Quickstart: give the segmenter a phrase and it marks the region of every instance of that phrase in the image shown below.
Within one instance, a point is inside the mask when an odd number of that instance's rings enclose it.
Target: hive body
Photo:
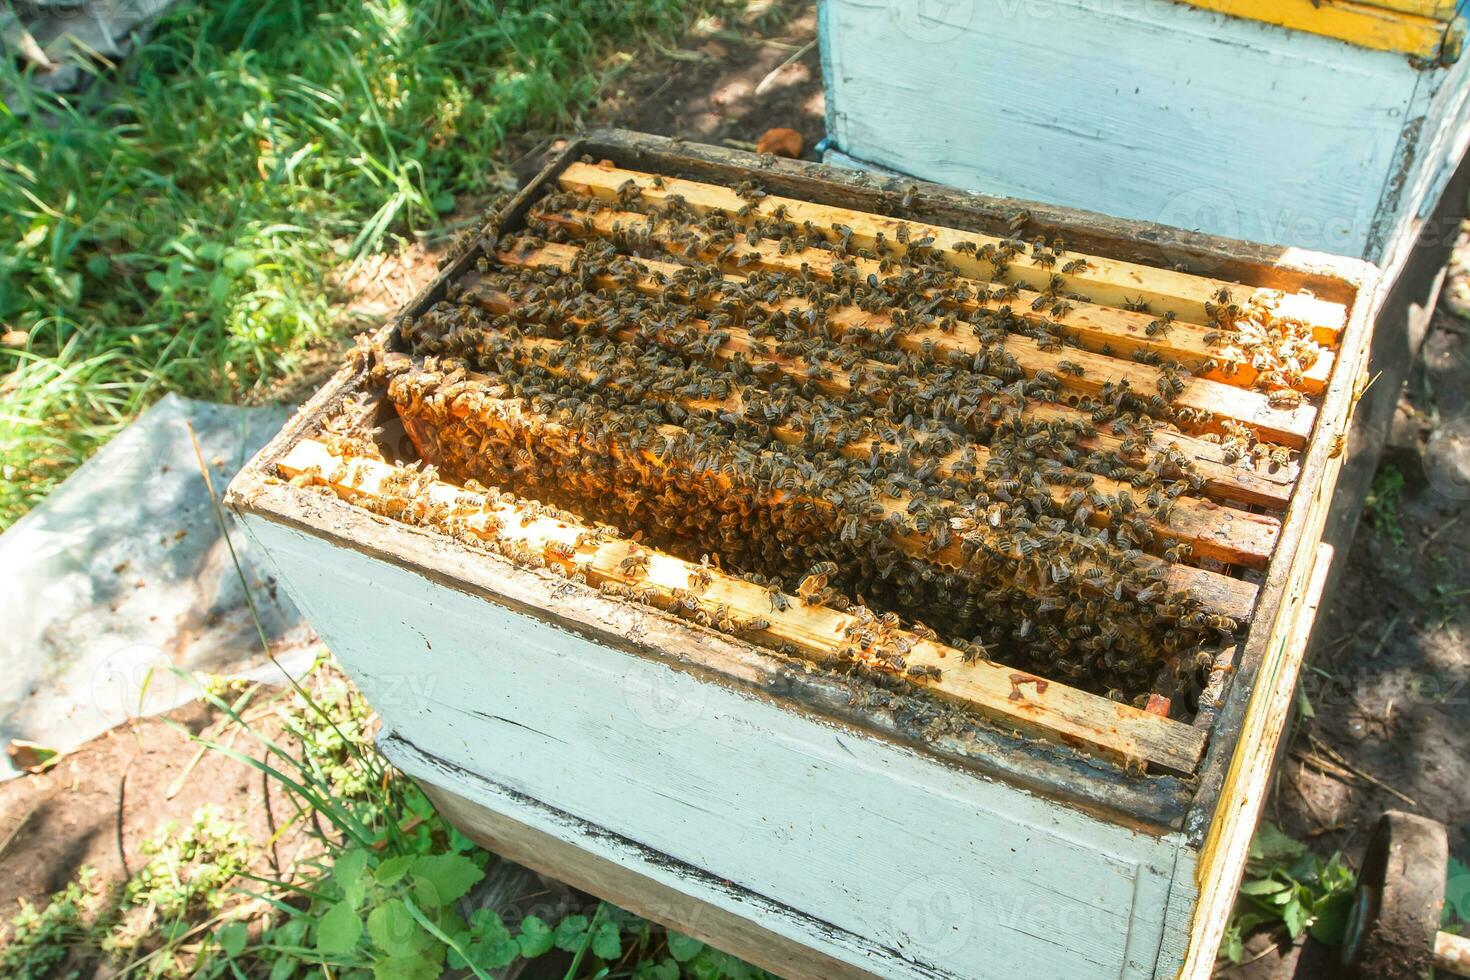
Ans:
[[[550,871],[789,975],[1004,976],[1170,976],[1208,941],[1193,913],[1238,870],[1237,808],[1220,797],[1278,737],[1320,578],[1317,543],[1366,341],[1372,269],[1315,256],[1288,263],[1248,246],[1180,235],[1162,243],[1123,223],[773,161],[616,133],[579,140],[305,409],[232,488],[231,502],[292,593],[385,719],[385,751],[488,840],[524,860],[560,853]]]

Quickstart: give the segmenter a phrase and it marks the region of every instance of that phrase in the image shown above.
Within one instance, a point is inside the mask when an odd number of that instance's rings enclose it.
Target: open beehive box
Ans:
[[[576,139],[288,425],[231,486],[230,503],[291,593],[384,718],[383,749],[470,832],[512,856],[790,976],[1161,976],[1209,970],[1281,733],[1325,566],[1318,544],[1365,353],[1374,280],[1368,265],[625,133]]]

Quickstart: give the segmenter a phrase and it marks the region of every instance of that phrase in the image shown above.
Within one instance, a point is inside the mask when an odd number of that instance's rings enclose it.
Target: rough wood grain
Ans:
[[[1072,879],[1112,881],[1111,862],[1125,842],[1158,841],[1164,848],[1130,851],[1143,873],[1132,891],[1103,897],[1103,907],[1133,907],[1132,919],[1078,929],[1068,914],[1030,940],[1013,934],[1015,893],[983,873],[965,874],[996,933],[977,954],[941,958],[964,976],[1175,976],[1188,943],[1207,973],[1214,947],[1183,929],[1198,908],[1197,922],[1222,921],[1233,889],[1212,884],[1226,864],[1222,851],[1205,867],[1194,856],[1214,817],[1219,761],[1234,754],[1241,724],[1235,705],[1248,701],[1268,632],[1262,623],[1248,634],[1240,673],[1215,724],[1186,841],[1168,836],[1191,788],[1170,776],[1127,779],[1116,769],[1048,744],[972,730],[962,737],[921,738],[898,717],[853,702],[842,678],[793,672],[771,653],[727,637],[702,638],[670,617],[599,598],[572,604],[548,576],[498,563],[442,537],[378,518],[340,500],[271,483],[266,470],[322,418],[361,389],[360,365],[341,372],[240,476],[230,498],[256,544],[288,571],[281,578],[371,696],[393,728],[434,731],[433,742],[478,767],[486,743],[516,747],[489,760],[512,764],[507,779],[542,799],[513,790],[497,800],[544,814],[546,796],[575,793],[605,772],[547,772],[536,734],[508,722],[473,731],[470,710],[503,714],[534,730],[540,718],[520,711],[511,681],[539,711],[555,677],[599,665],[565,688],[566,732],[596,725],[589,752],[606,746],[614,681],[645,662],[671,665],[738,694],[720,706],[721,730],[747,733],[700,773],[722,775],[799,718],[814,722],[890,778],[879,787],[826,791],[844,805],[831,821],[859,845],[846,854],[797,848],[782,862],[769,857],[780,839],[765,840],[780,817],[747,828],[768,859],[732,865],[764,867],[780,877],[787,904],[778,909],[755,890],[717,891],[725,847],[745,847],[745,838],[723,828],[744,810],[732,802],[682,809],[683,820],[666,820],[670,800],[705,786],[691,772],[675,794],[647,798],[648,821],[624,813],[612,832],[547,821],[539,827],[565,841],[658,876],[668,860],[637,861],[648,849],[611,849],[618,833],[657,834],[715,815],[692,832],[684,858],[729,908],[810,946],[877,966],[879,974],[932,979],[945,970],[914,960],[916,934],[901,929],[875,940],[837,939],[803,910],[832,907],[830,881],[843,880],[843,914],[856,910],[854,938],[887,921],[881,903],[863,906],[850,882],[878,859],[868,848],[882,833],[855,833],[850,802],[892,798],[909,815],[952,792],[967,794],[964,814],[921,821],[903,847],[905,861],[941,852],[930,837],[948,825],[963,831],[945,852],[944,873],[1007,838],[988,822],[997,814],[1027,813],[1039,826],[1108,856],[1099,875],[1071,863]],[[864,174],[835,173],[802,161],[758,161],[749,155],[636,134],[605,132],[574,140],[507,212],[502,228],[511,231],[563,164],[586,153],[624,166],[731,184],[752,175],[771,188],[845,207],[886,210],[911,193],[911,213],[954,227],[1003,230],[1009,214],[1027,205],[1037,226],[1098,252],[1165,264],[1179,262],[1229,278],[1316,293],[1352,305],[1363,328],[1376,274],[1368,267],[1315,254],[1219,240],[1170,228]],[[478,703],[451,710],[393,697],[408,652],[418,653],[455,699],[466,676],[494,676]],[[1304,491],[1292,504],[1280,553],[1294,555],[1313,535],[1299,517],[1319,495],[1320,459],[1345,409],[1329,387],[1323,423],[1308,449]],[[658,760],[629,774],[596,759],[624,782],[600,796],[623,806],[631,788],[648,789],[655,771],[679,765],[693,742],[661,740],[629,748],[622,758]],[[415,315],[446,296],[446,283],[474,264],[466,252],[404,310]],[[1229,49],[1232,72],[1293,90],[1249,52]],[[947,782],[898,801],[896,793],[931,764],[948,768]],[[804,783],[795,791],[753,794],[757,807],[825,797]],[[1011,857],[1058,856],[1050,841],[1026,830]],[[1273,566],[1267,573],[1264,604],[1283,606],[1291,576]],[[769,788],[767,768],[740,769],[732,790]],[[1158,177],[1123,163],[1106,171],[1110,180],[1148,183]],[[805,768],[811,779],[853,767],[847,755],[834,750],[829,768]],[[754,728],[747,727],[746,699],[771,709]],[[1155,70],[1177,73],[1171,66],[1132,65],[1141,86]],[[802,879],[816,875],[827,887],[804,898]],[[1073,62],[1082,64],[1099,39],[1089,34]],[[546,675],[525,673],[539,656],[555,667]],[[783,766],[790,742],[780,742],[771,761]],[[1189,879],[1195,873],[1207,886],[1204,903]],[[1069,165],[1071,179],[1100,163]],[[1370,167],[1371,154],[1338,157]],[[1049,867],[1040,863],[1020,869],[1034,878]],[[1065,58],[1072,42],[1064,38],[1053,46]],[[828,846],[826,822],[812,841]],[[1056,910],[1061,899],[1047,896],[1039,906]]]
[[[1413,93],[1427,75],[1406,57],[1162,0],[1141,0],[1120,16],[1116,6],[1085,0],[1010,5],[980,16],[978,6],[954,4],[909,11],[855,0],[824,0],[821,9],[829,137],[850,156],[923,179],[993,194],[1092,210],[1255,242],[1379,260],[1384,239],[1374,225],[1402,227],[1418,203],[1387,199],[1399,179],[1435,165],[1419,161],[1400,172],[1399,147],[1416,133]],[[893,84],[894,78],[929,78],[935,63],[954,65],[954,78],[946,85]],[[1199,270],[1228,279],[1224,263]],[[1001,99],[974,99],[976,91],[1005,93]]]
[[[554,834],[531,826],[469,798],[466,784],[475,777],[448,764],[432,765],[420,750],[411,749],[401,737],[390,736],[379,743],[382,751],[394,764],[411,773],[438,810],[458,830],[487,850],[682,934],[693,937],[790,980],[879,980],[878,975],[815,950],[807,941],[797,941],[713,902],[693,895],[645,872],[626,856],[609,857],[565,840],[566,833]],[[690,868],[683,873],[697,877],[699,870]],[[819,923],[812,923],[813,932],[821,928]]]
[[[1429,60],[1437,60],[1447,55],[1445,46],[1455,28],[1446,23],[1453,16],[1442,18],[1404,9],[1410,7],[1427,8],[1429,13],[1443,15],[1443,4],[1424,4],[1395,0],[1390,3],[1359,3],[1348,0],[1213,0],[1176,0],[1204,9],[1332,38],[1369,49],[1394,52]],[[1450,60],[1459,55],[1454,51]]]
[[[1289,598],[1286,615],[1279,618],[1270,643],[1270,660],[1256,680],[1258,688],[1251,701],[1208,837],[1199,855],[1195,874],[1199,895],[1181,980],[1204,980],[1213,974],[1217,952],[1228,921],[1228,907],[1243,874],[1251,840],[1269,794],[1270,781],[1267,775],[1274,770],[1277,755],[1296,700],[1296,680],[1301,668],[1332,557],[1331,545],[1321,544],[1312,550]]]
[[[1165,899],[1177,837],[1132,832],[994,780],[987,780],[800,710],[781,697],[755,697],[655,657],[643,656],[423,577],[423,573],[337,546],[303,529],[255,520],[249,533],[276,556],[287,590],[303,595],[312,620],[381,714],[385,728],[433,746],[438,759],[520,793],[527,807],[556,810],[603,830],[583,835],[561,824],[562,835],[595,850],[623,840],[643,849],[643,860],[619,847],[627,863],[686,866],[735,886],[721,901],[758,921],[771,921],[773,905],[800,912],[860,941],[832,951],[846,959],[875,956],[882,976],[1004,978],[1026,965],[1033,977],[1151,976],[1163,926],[1150,911]],[[908,899],[939,875],[960,879],[966,901],[938,911],[942,924],[920,920]],[[650,616],[634,606],[605,604],[601,631],[615,634]],[[832,950],[830,932],[810,935],[808,944]],[[477,561],[459,548],[464,566]]]
[[[1294,486],[1297,467],[1294,463],[1258,467],[1247,461],[1232,461],[1220,445],[1181,432],[1161,431],[1150,437],[1148,448],[1152,453],[1172,448],[1188,457],[1205,481],[1205,495],[1222,500],[1239,502],[1283,510]],[[547,265],[566,268],[566,254],[548,247],[514,248],[497,254],[497,258],[509,264]],[[1068,405],[1033,401],[1024,407],[1022,415],[1042,420],[1079,421],[1083,416]],[[467,273],[456,293],[476,302],[490,302],[491,296],[478,285],[483,281],[478,273]],[[1088,450],[1100,448],[1116,452],[1122,451],[1124,438],[1102,429],[1081,445]],[[635,286],[650,292],[670,290],[670,282],[654,276],[637,278]],[[830,394],[843,395],[849,390],[841,377],[821,381],[821,386]],[[504,312],[509,307],[491,306]]]

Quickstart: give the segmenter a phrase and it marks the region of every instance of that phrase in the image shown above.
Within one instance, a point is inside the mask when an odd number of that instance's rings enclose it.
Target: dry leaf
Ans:
[[[35,743],[13,738],[7,745],[6,753],[11,763],[16,769],[33,774],[43,772],[57,762],[60,754],[55,750]]]
[[[760,153],[771,153],[777,156],[792,158],[800,158],[803,148],[803,139],[799,132],[789,128],[779,127],[769,129],[761,135],[756,144],[756,150]]]

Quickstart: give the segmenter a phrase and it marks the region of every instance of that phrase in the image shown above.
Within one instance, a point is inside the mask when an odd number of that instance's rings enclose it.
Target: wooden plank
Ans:
[[[721,701],[719,723],[708,726],[714,739],[728,735],[736,716],[742,743],[721,756],[709,751],[697,758],[747,761],[753,748],[772,741],[769,730],[822,711],[823,741],[830,746],[832,731],[840,736],[837,767],[854,768],[842,755],[852,743],[851,733],[859,730],[857,751],[874,769],[900,777],[867,793],[831,792],[845,804],[830,820],[816,822],[812,842],[821,846],[832,840],[831,826],[853,827],[847,800],[858,799],[857,808],[902,786],[909,765],[896,759],[907,751],[918,763],[946,769],[949,785],[926,785],[924,795],[904,798],[905,806],[895,810],[908,834],[899,846],[904,866],[919,858],[943,855],[941,862],[968,861],[985,848],[966,847],[961,835],[1011,853],[1007,861],[1025,861],[1028,854],[1044,854],[1051,863],[1057,847],[1034,840],[1029,826],[1024,837],[1003,838],[991,831],[990,818],[1036,802],[1050,805],[1053,812],[1032,826],[1057,827],[1067,839],[1106,851],[1105,833],[1127,827],[1146,828],[1133,836],[1173,843],[1171,817],[1151,818],[1150,803],[1155,795],[1163,808],[1177,807],[1186,796],[1185,784],[1171,776],[1132,780],[1110,765],[1069,771],[1058,763],[1065,757],[1077,766],[1090,764],[1054,747],[1018,739],[985,740],[995,734],[986,730],[978,741],[923,737],[884,726],[892,721],[885,713],[830,700],[815,710],[812,690],[828,684],[834,692],[852,679],[789,670],[776,655],[725,637],[697,633],[676,619],[593,595],[568,601],[568,593],[582,593],[565,585],[546,587],[548,575],[487,560],[452,541],[354,509],[337,499],[295,490],[277,482],[250,487],[234,500],[271,554],[280,554],[290,573],[281,579],[294,592],[305,585],[303,609],[319,603],[322,627],[352,671],[379,670],[379,677],[398,678],[404,651],[415,652],[431,662],[460,713],[439,703],[420,711],[391,696],[380,698],[395,730],[430,734],[434,750],[458,754],[457,764],[488,772],[480,763],[497,768],[488,775],[518,789],[503,796],[517,807],[531,803],[528,792],[540,799],[572,800],[578,784],[598,779],[600,766],[631,788],[642,774],[637,772],[639,759],[655,760],[647,769],[678,768],[686,759],[685,742],[663,754],[673,737],[638,744],[637,749],[617,756],[596,755],[596,766],[574,772],[548,772],[543,759],[573,755],[531,751],[531,731],[513,726],[520,723],[555,736],[581,738],[584,718],[598,727],[598,738],[581,744],[592,754],[607,743],[611,727],[605,722],[619,709],[618,680],[645,663],[675,663],[675,671],[692,670],[706,686],[718,686],[736,677],[729,703]],[[851,884],[844,888],[841,906],[831,900],[830,880],[852,881],[843,868],[873,865],[872,834],[863,835],[846,854],[809,855],[798,849],[719,865],[726,851],[753,837],[765,845],[771,827],[788,827],[787,814],[758,810],[766,824],[744,824],[726,835],[726,822],[746,816],[745,808],[707,792],[698,800],[710,813],[689,805],[676,822],[649,819],[686,799],[685,787],[701,793],[700,774],[718,767],[698,770],[677,769],[681,780],[649,786],[650,794],[661,789],[668,793],[638,810],[622,814],[610,831],[600,826],[579,837],[560,827],[554,833],[587,851],[627,844],[612,860],[657,875],[669,869],[671,860],[688,860],[691,868],[716,870],[706,876],[718,886],[719,879],[753,868],[779,875],[789,869],[780,887],[745,893],[727,903],[741,915],[749,914],[770,925],[761,896],[771,894],[820,918],[831,912],[859,936],[870,937],[869,922],[886,927],[886,900],[864,904],[855,898]],[[916,963],[910,934],[856,942],[857,954],[879,974],[923,978],[946,968],[966,976],[1006,976],[1028,968],[1040,980],[1050,967],[1057,976],[1118,975],[1120,971],[1110,953],[1096,952],[1093,922],[1084,918],[1085,938],[1065,918],[1036,937],[1017,937],[1015,927],[1028,924],[1001,916],[993,931],[988,928],[982,950]],[[1174,939],[1200,899],[1186,881],[1193,865],[1192,845],[1186,845],[1173,869],[1165,852],[1134,858],[1153,872],[1176,876],[1164,925],[1160,929],[1158,911],[1165,904],[1140,877],[1132,921],[1108,922],[1112,936],[1127,936],[1128,957],[1120,972],[1126,976],[1173,975],[1172,967],[1184,949]],[[1068,240],[1093,241],[1104,254],[1129,254],[1168,261],[1171,251],[1189,241],[1189,258],[1204,268],[1228,269],[1249,281],[1294,284],[1299,276],[1330,276],[1323,266],[1310,269],[1283,253],[1279,264],[1250,246],[1215,245],[1189,236],[1128,238],[1116,229],[1132,226],[1110,222],[1083,215],[1072,218]],[[680,162],[684,149],[651,138],[635,137],[622,149],[616,137],[601,137],[602,142],[571,142],[566,155],[613,156],[626,165],[669,170],[720,180],[750,165],[744,157],[693,147],[688,165]],[[286,434],[268,449],[248,478],[259,485],[264,464],[320,421],[322,408],[360,394],[359,380],[349,372],[313,400],[314,407],[290,425]],[[553,689],[528,683],[512,692],[502,692],[503,682],[513,683],[526,674],[529,660],[520,655],[531,649],[548,661],[548,670],[533,679],[540,685],[594,662],[609,664],[608,679],[580,675],[550,699],[534,692]],[[874,181],[865,188],[860,177],[834,180],[830,201],[865,206],[902,193],[904,185]],[[799,195],[823,182],[817,168],[778,160],[766,172],[749,171],[759,179],[780,177]],[[974,227],[963,213],[966,196],[931,187],[919,191],[930,212],[962,227]],[[1014,887],[967,871],[963,880],[974,883],[974,895],[987,909],[1016,907]],[[964,796],[965,811],[953,819],[914,819],[927,801],[952,794]],[[1227,906],[1234,887],[1214,887],[1215,871],[1201,868],[1200,879],[1207,887],[1208,908],[1201,907],[1196,926]],[[1228,760],[1234,748],[1240,722],[1227,711],[1212,734],[1211,760],[1221,753]],[[574,700],[585,691],[602,699],[578,701],[557,728],[538,723],[545,700]],[[480,727],[484,715],[470,716],[471,709],[506,715],[504,730],[512,733],[524,758],[507,758],[498,728]],[[758,808],[771,795],[762,766],[743,768],[740,775],[757,791],[747,798]],[[707,817],[697,833],[643,850],[638,843]],[[711,657],[699,658],[711,648],[748,671],[758,660],[766,671],[757,682],[737,670],[724,670]],[[418,315],[444,296],[442,280],[405,310],[405,315]],[[1344,299],[1361,281],[1345,273],[1341,285],[1316,283],[1322,294]],[[1004,225],[1004,213],[996,220],[996,201],[979,203],[974,220],[992,228]],[[743,709],[750,704],[770,708],[771,726],[747,726]],[[888,747],[902,749],[875,762],[866,752],[875,732],[883,732]],[[1279,576],[1272,570],[1264,605],[1273,610],[1286,599]],[[957,827],[948,847],[940,847],[925,835],[930,827]],[[1214,813],[1208,812],[1188,829],[1192,840],[1204,839]],[[1077,880],[1101,878],[1099,870],[1076,863],[1067,865]],[[1109,180],[1138,180],[1138,167],[1109,168]],[[493,677],[467,697],[457,683],[467,677]],[[1122,908],[1128,900],[1113,891],[1099,904],[1100,891],[1091,898],[1094,904]],[[1194,946],[1209,945],[1196,959],[1206,972],[1215,946],[1194,936]],[[1303,538],[1299,520],[1282,549],[1287,556]],[[601,792],[585,812],[601,816],[611,792]],[[803,943],[831,951],[820,933],[801,933]],[[1317,471],[1307,477],[1301,496],[1317,496]],[[800,889],[814,882],[826,885],[819,894],[801,897]],[[1212,811],[1215,797],[1206,789],[1197,808]],[[806,747],[782,740],[780,747],[785,753],[802,754]],[[1324,411],[1324,428],[1341,420],[1339,410]],[[801,791],[791,795],[810,799],[810,783],[790,782]],[[472,265],[472,252],[454,265],[455,275]],[[1249,633],[1248,644],[1259,650],[1261,628]],[[502,749],[488,756],[480,747],[493,742]],[[1318,431],[1312,445],[1324,444],[1326,436]],[[288,539],[303,542],[298,550],[283,543]],[[648,861],[638,864],[638,851],[647,850]],[[1054,210],[1035,205],[1038,215],[1052,214]],[[344,588],[343,570],[350,573],[351,588]],[[1027,874],[1047,870],[1040,860]],[[433,654],[423,654],[424,645],[432,641]],[[1045,769],[1047,776],[1037,779],[1036,770]],[[887,17],[887,8],[872,8]],[[1241,677],[1238,687],[1254,678]]]
[[[1300,249],[1380,260],[1372,231],[1384,192],[1430,163],[1401,167],[1396,150],[1418,125],[1409,101],[1427,75],[1405,58],[1159,0],[1132,3],[1121,17],[1118,6],[1082,0],[1017,5],[984,17],[966,4],[930,5],[927,16],[939,38],[895,30],[895,7],[844,0],[829,0],[821,5],[829,137],[836,148],[862,161],[963,189],[1183,228],[1270,246],[1289,262]],[[1227,254],[1260,248],[1242,243],[1192,267],[1219,277],[1264,282],[1233,263]],[[1168,244],[1174,232],[1142,230],[1139,248],[1163,239],[1162,264],[1188,260]],[[939,62],[951,68],[948,85],[893,84],[895,79],[924,80]],[[974,92],[1004,92],[1005,98],[975,99]],[[873,179],[897,195],[901,183]],[[1311,180],[1283,180],[1282,174],[1312,174]]]
[[[1365,5],[1406,13],[1447,22],[1455,18],[1459,0],[1366,0]]]
[[[1263,587],[1262,607],[1271,609],[1247,635],[1234,683],[1225,696],[1215,728],[1218,749],[1203,766],[1200,789],[1190,819],[1201,843],[1194,875],[1199,897],[1190,930],[1189,953],[1180,977],[1199,980],[1211,976],[1216,955],[1247,857],[1249,842],[1269,789],[1276,751],[1282,742],[1305,649],[1331,563],[1332,546],[1321,539],[1346,459],[1333,437],[1334,430],[1352,415],[1369,382],[1367,367],[1374,322],[1382,302],[1373,270],[1365,268],[1350,324],[1344,335],[1339,364],[1323,402],[1323,417],[1333,420],[1331,426],[1317,434],[1304,457],[1300,489],[1287,513],[1277,557],[1269,567]]]
[[[1332,38],[1369,49],[1396,52],[1427,60],[1438,60],[1446,54],[1446,43],[1453,29],[1442,20],[1390,7],[1388,3],[1360,3],[1349,0],[1175,0],[1194,7]]]
[[[699,214],[716,213],[741,221],[752,215],[769,218],[779,213],[798,225],[808,222],[831,242],[842,236],[833,226],[852,228],[851,243],[860,248],[874,248],[881,235],[891,251],[902,255],[909,247],[898,241],[901,228],[911,243],[928,240],[961,275],[989,280],[996,271],[992,264],[977,256],[955,251],[956,245],[1000,246],[1001,238],[931,224],[822,205],[770,194],[757,201],[744,200],[733,188],[649,174],[598,164],[572,163],[557,176],[561,188],[618,204],[622,187],[632,181],[639,199],[659,210],[670,208],[675,197]],[[1211,319],[1207,306],[1223,288],[1241,305],[1257,303],[1277,316],[1302,320],[1335,335],[1344,325],[1347,313],[1342,306],[1301,294],[1282,294],[1273,290],[1253,290],[1220,280],[1088,254],[1067,253],[1052,267],[1034,264],[1029,257],[1018,256],[1007,271],[1014,280],[1044,290],[1053,273],[1072,260],[1083,259],[1087,266],[1079,272],[1061,273],[1069,291],[1083,295],[1092,302],[1120,307],[1140,299],[1155,307],[1156,312],[1172,311],[1183,321],[1206,324]]]
[[[948,307],[970,312],[1008,308],[1023,321],[1053,326],[1085,350],[1127,358],[1139,352],[1154,352],[1203,378],[1241,388],[1252,388],[1261,375],[1242,350],[1227,345],[1236,332],[1218,331],[1222,339],[1207,341],[1212,332],[1200,326],[1177,322],[1156,332],[1153,315],[1077,302],[1073,309],[1053,317],[1049,309],[1033,309],[1041,293],[1022,289],[1011,299],[994,298],[977,282],[967,297]],[[666,295],[688,272],[688,266],[629,255],[625,261],[644,271],[636,277],[597,276],[595,282],[608,289],[626,284],[651,295]],[[503,249],[495,256],[502,264],[569,269],[580,251],[575,246],[552,242],[530,247]],[[1293,388],[1307,394],[1320,394],[1335,362],[1333,351],[1324,350]],[[888,316],[847,306],[831,312],[839,324],[847,322],[880,330],[889,323]],[[761,254],[764,267],[787,270],[801,267],[781,261],[780,250],[764,243],[742,249],[740,255]],[[811,304],[794,297],[774,303],[751,303],[756,309],[804,312]],[[850,260],[861,276],[881,273],[876,261]],[[721,299],[699,291],[694,301],[707,308],[713,308]],[[746,282],[743,276],[727,273],[723,279],[734,288]],[[583,223],[579,212],[561,212],[576,226]],[[961,349],[978,350],[975,338],[963,338],[973,343]],[[794,256],[797,260],[813,256],[815,249]],[[932,336],[934,331],[917,331],[922,336]],[[604,222],[620,220],[611,214]]]
[[[538,552],[546,562],[584,571],[589,584],[614,583],[670,611],[692,600],[702,612],[742,620],[742,632],[793,645],[818,663],[835,663],[864,625],[857,616],[818,605],[807,606],[790,596],[785,611],[774,610],[766,589],[623,539],[603,539],[576,523],[529,513],[520,504],[473,493],[433,479],[415,488],[414,495],[483,540],[506,542]],[[898,631],[910,650],[904,655],[908,666],[940,669],[939,679],[918,678],[903,671],[885,671],[1025,732],[1084,749],[1124,763],[1146,763],[1189,773],[1203,752],[1205,734],[1184,724],[984,660],[966,664],[960,651],[905,631]],[[302,440],[277,465],[286,478],[319,481],[352,499],[388,500],[404,492],[394,488],[402,471],[376,460],[340,458],[316,441]],[[879,658],[855,649],[851,652],[873,670],[885,670]],[[634,567],[627,563],[636,556],[647,560]]]
[[[1255,680],[1256,693],[1252,696],[1208,838],[1199,855],[1196,876],[1200,896],[1190,933],[1190,943],[1180,980],[1203,980],[1211,976],[1228,917],[1226,912],[1244,871],[1250,842],[1267,799],[1277,753],[1296,702],[1296,684],[1332,558],[1332,546],[1321,543],[1310,550],[1300,591],[1289,597],[1290,615],[1279,617],[1270,645],[1270,661]]]
[[[357,650],[397,642],[354,623],[353,615],[337,608],[356,600],[337,572],[339,565],[364,561],[421,584],[415,602],[427,602],[436,613],[400,623],[403,628],[428,627],[443,609],[442,598],[474,610],[480,645],[454,654],[454,646],[433,642],[443,657],[476,656],[485,646],[485,631],[504,621],[522,650],[546,637],[575,637],[582,648],[655,661],[669,671],[689,671],[740,699],[764,699],[784,711],[869,736],[947,767],[962,781],[974,779],[1080,811],[1143,835],[1169,835],[1181,826],[1194,778],[1162,773],[1142,779],[1120,767],[1049,740],[1020,738],[971,712],[952,712],[941,699],[905,697],[902,712],[871,696],[871,684],[851,674],[810,670],[807,662],[740,639],[711,631],[652,607],[549,581],[546,572],[509,563],[483,549],[463,547],[441,534],[390,519],[331,494],[292,487],[275,469],[279,458],[321,421],[316,404],[298,417],[230,488],[226,501],[278,577],[325,636],[342,640],[335,649],[350,673],[358,670]],[[317,615],[311,596],[329,605],[336,627]],[[931,726],[940,717],[959,727],[936,739]],[[284,563],[309,571],[305,577],[285,574]],[[332,384],[318,394],[340,397],[344,389]],[[382,579],[374,574],[372,589],[383,590]],[[384,711],[398,701],[382,699]]]
[[[1150,520],[1150,527],[1164,541],[1189,543],[1192,557],[1263,569],[1272,553],[1281,526],[1277,518],[1214,504],[1200,498],[1184,496],[1177,499],[1169,521]],[[710,354],[723,360],[739,356],[752,365],[771,363],[792,378],[804,377],[805,368],[790,359],[753,353],[763,347],[739,329],[727,328],[728,340]],[[565,373],[566,342],[543,338],[520,338],[510,341],[510,348],[525,363],[539,363],[553,373]],[[937,475],[967,484],[972,478],[969,467],[982,473],[991,454],[984,446],[975,444],[953,451],[939,461]],[[902,453],[899,445],[870,436],[848,441],[827,440],[828,447],[853,459],[867,459],[875,448],[886,453]],[[471,281],[462,294],[495,311],[506,312],[515,307],[512,298]],[[722,401],[681,398],[668,394],[688,410],[744,412],[738,394]],[[777,423],[769,428],[774,438],[789,446],[801,446],[808,440],[805,432]],[[1135,493],[1133,485],[1094,474],[1093,488],[1105,494]],[[1054,485],[1047,490],[1058,503],[1066,500],[1072,489]],[[632,343],[644,339],[637,330],[615,332],[615,338]],[[598,380],[601,373],[588,364],[578,372],[584,381]],[[831,380],[843,394],[851,394],[850,380],[845,376]],[[926,441],[927,433],[897,429],[919,445]],[[1108,514],[1093,514],[1095,526],[1107,526]],[[470,376],[484,383],[494,383],[488,376]],[[962,461],[968,465],[963,469],[955,469]],[[655,392],[645,397],[659,398]]]
[[[1470,146],[1470,58],[1461,58],[1453,67],[1423,73],[1404,114],[1407,124],[1393,161],[1395,178],[1385,187],[1371,225],[1370,252],[1383,272],[1383,283],[1396,284],[1396,273],[1427,228],[1430,239],[1451,246],[1456,224],[1440,225],[1427,220],[1437,203],[1454,196],[1448,185]]]
[[[1181,389],[1170,404],[1205,413],[1198,427],[1205,431],[1221,431],[1221,418],[1236,420],[1257,431],[1263,439],[1298,448],[1305,444],[1315,422],[1316,410],[1306,399],[1292,406],[1274,404],[1267,394],[1208,379],[1184,376]],[[1029,377],[1043,371],[1057,375],[1065,386],[1091,395],[1105,384],[1129,383],[1133,391],[1146,398],[1157,393],[1161,369],[1081,349],[1048,351],[1030,337],[1014,334],[1008,336],[1005,347]],[[612,238],[629,233],[643,241],[648,233],[658,236],[651,243],[675,254],[682,254],[687,241],[658,233],[672,230],[648,216],[632,212],[541,212],[537,216],[571,233],[583,235],[593,232]],[[754,246],[742,246],[720,265],[738,269],[744,256],[759,256],[754,262],[758,267],[830,277],[831,254],[822,250],[783,253],[779,246],[765,241]],[[838,327],[879,329],[892,325],[885,313],[869,313],[850,307],[834,312],[829,321]],[[937,338],[951,351],[979,350],[978,338],[944,334],[936,329],[904,333],[897,342],[920,346],[925,338]],[[1067,361],[1082,363],[1085,372],[1076,375],[1062,369]],[[706,260],[713,253],[695,244],[692,257]],[[867,268],[866,260],[853,260],[862,270]]]
[[[806,670],[792,658],[759,690],[745,670],[780,658],[644,607],[607,598],[357,508],[321,491],[307,492],[278,483],[265,489],[264,511],[245,515],[250,539],[272,555],[282,579],[383,719],[384,730],[432,748],[435,771],[504,787],[491,806],[509,813],[540,812],[528,822],[655,876],[895,980],[932,980],[946,973],[975,980],[1003,980],[1025,965],[1032,980],[1069,980],[1098,973],[1138,980],[1151,976],[1161,931],[1156,912],[1167,890],[1178,833],[1135,828],[1027,788],[1025,778],[989,778],[943,756],[946,737],[904,744],[801,702],[799,693],[846,679]],[[937,923],[908,900],[937,874],[960,880],[962,903],[935,910]],[[1047,744],[1029,743],[1038,758],[1072,755],[1080,782],[1127,778],[1117,768]],[[949,711],[944,730],[982,728]],[[341,523],[314,529],[296,518],[313,514]],[[1001,735],[996,749],[1029,742]],[[1133,776],[1134,786],[1175,778]]]

